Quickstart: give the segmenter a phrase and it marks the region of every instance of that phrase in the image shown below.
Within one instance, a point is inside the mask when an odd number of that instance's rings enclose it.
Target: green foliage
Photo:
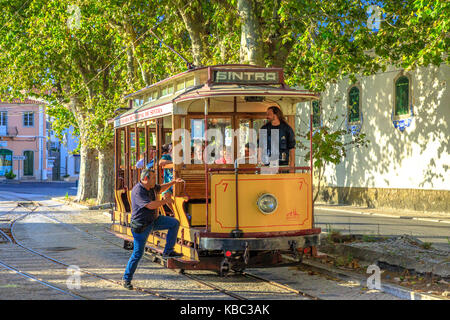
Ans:
[[[5,177],[10,180],[14,179],[16,176],[13,172],[12,170],[5,172]]]
[[[312,136],[313,160],[313,169],[317,176],[319,181],[314,200],[316,200],[320,191],[321,180],[323,176],[326,167],[331,164],[336,165],[340,164],[346,156],[348,151],[352,149],[367,148],[370,142],[364,133],[353,135],[346,130],[341,128],[342,124],[337,128],[331,127],[336,123],[337,117],[336,116],[323,124],[320,128],[315,131]],[[299,138],[298,140],[297,147],[305,152],[304,156],[304,160],[309,163],[310,157],[310,131],[298,134]]]
[[[428,250],[432,248],[432,243],[428,242],[423,242],[425,243],[422,243],[421,247],[426,250]]]
[[[112,142],[112,126],[107,124],[107,120],[115,116],[114,110],[124,105],[123,96],[186,69],[185,62],[153,36],[152,32],[190,61],[198,61],[200,65],[240,63],[241,28],[247,22],[239,13],[237,0],[209,1],[167,0],[131,1],[119,0],[95,1],[1,0],[2,12],[0,19],[0,96],[3,100],[33,95],[49,101],[48,112],[54,119],[52,127],[59,136],[64,129],[72,125],[80,136],[81,143],[99,149]],[[264,65],[284,67],[286,84],[293,86],[302,85],[307,89],[319,92],[324,90],[326,84],[346,76],[354,80],[356,74],[370,75],[392,64],[408,69],[431,64],[449,63],[448,55],[450,10],[448,1],[431,0],[379,1],[338,0],[333,1],[247,0],[252,2],[258,24],[256,32],[260,37],[255,45],[262,49]],[[364,134],[352,137],[351,142],[346,142],[347,131],[324,126],[313,136],[314,166],[321,173],[327,164],[339,164],[349,147],[359,147],[367,144]],[[367,9],[372,4],[380,5],[383,20],[379,31],[369,30]],[[68,21],[73,13],[67,8],[75,3],[80,9],[80,24],[74,28],[69,27]]]

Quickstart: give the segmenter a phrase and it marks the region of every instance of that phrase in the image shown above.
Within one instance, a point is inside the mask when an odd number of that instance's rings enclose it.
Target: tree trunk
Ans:
[[[77,194],[76,201],[84,201],[89,198],[97,198],[97,187],[98,163],[96,158],[97,154],[96,150],[87,148],[82,142],[80,148],[80,152],[81,160]]]
[[[128,88],[131,90],[133,87],[135,77],[134,58],[133,50],[131,46],[127,48],[127,80]]]
[[[238,0],[237,7],[241,20],[242,27],[241,32],[240,63],[247,64],[265,66],[263,54],[263,43],[261,37],[260,25],[256,13],[256,5],[253,0]]]
[[[179,12],[182,18],[191,40],[193,59],[193,64],[197,67],[201,67],[203,58],[205,55],[205,48],[202,37],[203,37],[204,31],[202,24],[203,24],[203,16],[201,12],[201,8],[197,7],[191,8],[190,6],[189,11],[179,9]],[[181,4],[185,7],[185,3],[183,1]]]
[[[97,204],[101,204],[110,203],[114,202],[113,192],[114,186],[114,147],[113,143],[109,143],[106,147],[98,151],[98,162],[99,168],[98,179],[98,183]]]

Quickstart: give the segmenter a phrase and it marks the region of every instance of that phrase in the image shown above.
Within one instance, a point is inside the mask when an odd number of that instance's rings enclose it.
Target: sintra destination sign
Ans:
[[[238,70],[226,70],[213,70],[213,83],[221,83],[228,84],[226,83],[243,84],[279,84],[280,82],[279,71],[267,70],[258,70],[253,71],[248,69],[244,71]]]

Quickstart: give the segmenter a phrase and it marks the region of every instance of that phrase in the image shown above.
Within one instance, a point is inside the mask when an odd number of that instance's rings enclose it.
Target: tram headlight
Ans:
[[[276,210],[277,206],[277,201],[276,197],[271,194],[266,193],[260,196],[257,201],[257,206],[260,211],[264,214],[269,214],[273,213]]]

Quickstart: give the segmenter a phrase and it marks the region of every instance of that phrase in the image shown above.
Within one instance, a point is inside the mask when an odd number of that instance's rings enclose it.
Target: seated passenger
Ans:
[[[220,150],[220,158],[214,162],[217,164],[227,164],[232,163],[232,161],[230,153],[227,148],[222,148],[224,149]]]
[[[253,164],[257,164],[257,157],[256,146],[252,143],[248,142],[250,143],[246,143],[245,148],[245,155],[246,163]]]
[[[145,152],[143,152],[140,154],[140,158],[139,161],[135,164],[137,165],[135,165],[137,169],[142,169],[144,167],[145,159]]]

